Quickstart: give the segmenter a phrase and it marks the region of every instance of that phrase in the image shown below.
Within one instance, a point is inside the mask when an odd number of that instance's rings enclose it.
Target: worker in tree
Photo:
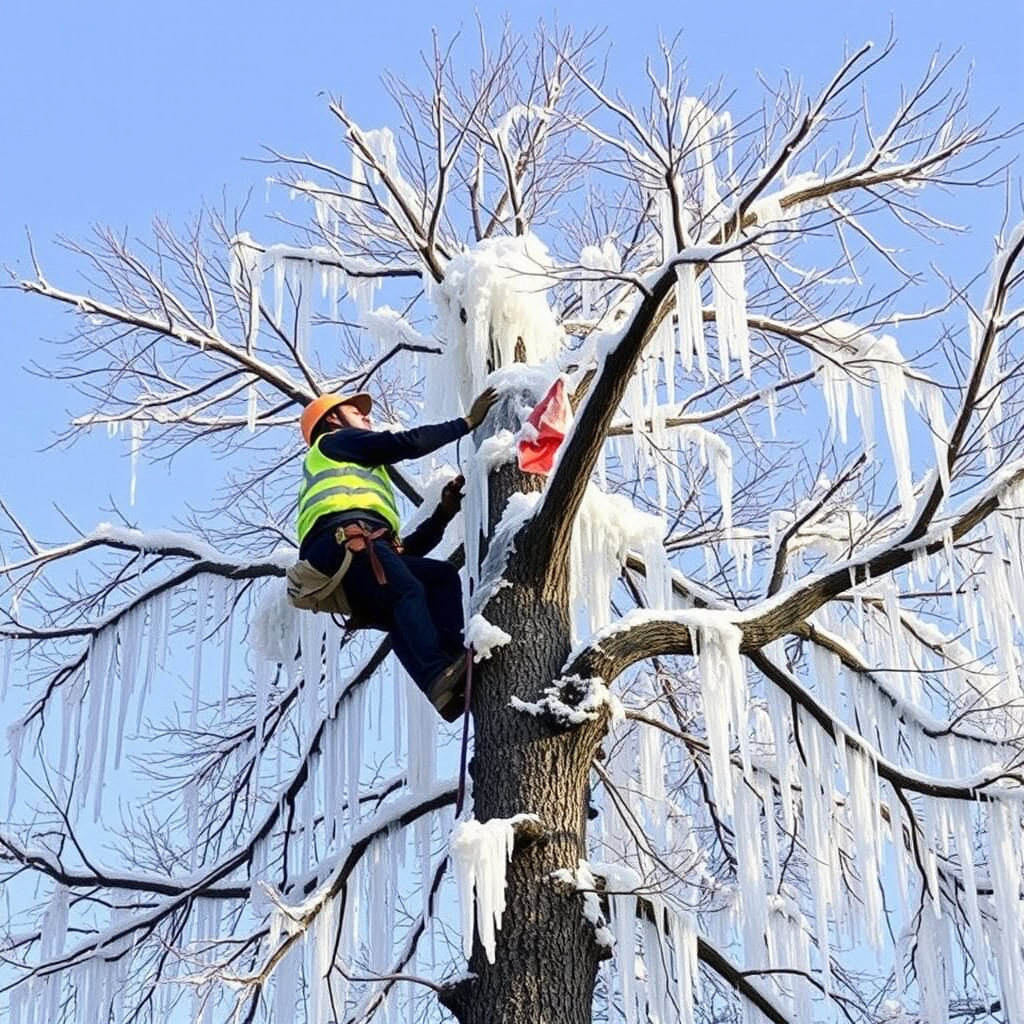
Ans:
[[[400,520],[392,484],[386,467],[398,461],[424,456],[463,436],[480,424],[498,396],[490,387],[476,398],[466,416],[401,432],[373,431],[370,418],[372,399],[367,393],[322,395],[308,404],[301,415],[301,429],[308,446],[298,501],[299,558],[327,577],[341,577],[344,599],[357,623],[387,630],[399,661],[445,719],[453,722],[461,714],[465,667],[461,584],[457,569],[448,561],[423,557],[439,543],[446,526],[461,508],[463,479],[460,475],[445,486],[437,509],[407,537],[400,540]]]

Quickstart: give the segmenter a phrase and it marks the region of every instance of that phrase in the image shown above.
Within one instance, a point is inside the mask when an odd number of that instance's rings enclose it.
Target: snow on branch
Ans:
[[[217,362],[233,364],[264,381],[292,401],[304,405],[314,396],[301,387],[281,369],[257,357],[242,347],[222,338],[210,329],[191,327],[176,321],[172,315],[161,317],[133,312],[87,296],[57,288],[42,280],[30,281],[26,280],[19,283],[21,289],[74,307],[84,315],[99,317],[111,323],[138,329],[168,338],[198,352],[204,352]]]

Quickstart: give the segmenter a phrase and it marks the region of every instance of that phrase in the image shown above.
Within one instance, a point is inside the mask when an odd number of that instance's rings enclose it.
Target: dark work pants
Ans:
[[[447,561],[399,554],[385,540],[372,541],[386,578],[384,585],[377,583],[367,550],[356,552],[342,583],[355,618],[388,631],[397,658],[420,689],[426,692],[432,682],[464,649],[461,581],[457,570]],[[329,530],[308,551],[308,560],[322,571],[337,571],[341,550]]]

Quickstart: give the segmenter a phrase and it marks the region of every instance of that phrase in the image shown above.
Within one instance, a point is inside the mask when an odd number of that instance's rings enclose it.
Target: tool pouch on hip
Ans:
[[[352,553],[346,547],[339,570],[330,576],[322,573],[306,560],[299,560],[287,569],[286,574],[288,599],[293,606],[302,610],[350,615],[351,608],[341,582],[351,563]]]

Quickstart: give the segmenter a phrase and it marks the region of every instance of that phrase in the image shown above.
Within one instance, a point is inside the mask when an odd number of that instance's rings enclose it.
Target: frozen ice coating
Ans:
[[[739,362],[744,377],[749,379],[751,374],[750,345],[746,306],[745,273],[742,253],[738,250],[712,262],[710,266],[713,289],[716,329],[718,337],[720,367],[723,377],[729,377],[731,361]]]
[[[598,317],[598,307],[602,294],[609,286],[601,271],[617,272],[621,269],[620,256],[611,238],[605,240],[601,246],[591,245],[584,246],[580,255],[580,264],[584,271],[581,275],[581,318],[586,322]]]
[[[532,233],[524,236],[487,239],[455,256],[446,266],[444,282],[427,286],[437,314],[436,335],[444,347],[444,355],[426,365],[425,396],[425,416],[440,416],[445,409],[451,414],[451,393],[453,385],[465,409],[484,385],[485,379],[492,370],[518,362],[537,364],[556,357],[565,337],[549,305],[546,292],[554,284],[552,263],[544,244]]]
[[[608,927],[601,905],[597,887],[597,881],[588,862],[580,858],[576,870],[561,869],[552,873],[553,880],[573,886],[581,893],[583,904],[583,917],[594,927],[594,938],[598,945],[608,947],[614,946],[614,938]]]
[[[676,265],[676,308],[680,350],[684,369],[688,372],[692,370],[695,357],[698,369],[705,384],[709,382],[710,376],[703,322],[701,291],[694,264],[687,262]]]
[[[474,922],[488,961],[494,964],[496,933],[500,928],[505,905],[505,880],[507,864],[512,854],[516,824],[538,818],[527,814],[505,819],[492,819],[483,823],[471,819],[458,823],[452,831],[449,842],[459,899],[463,952],[468,960],[473,948]]]
[[[248,232],[241,232],[231,239],[229,277],[232,289],[246,305],[248,316],[246,339],[247,348],[251,351],[255,346],[259,325],[260,313],[259,309],[263,270],[263,252]]]
[[[378,341],[381,351],[385,352],[395,346],[403,344],[425,346],[431,342],[418,332],[401,313],[386,305],[382,305],[363,313],[362,324],[371,335]]]
[[[299,622],[300,617],[288,601],[285,580],[275,579],[266,584],[252,620],[249,635],[249,647],[260,658],[271,663],[291,663],[297,647]]]
[[[631,550],[636,550],[644,557],[650,604],[654,607],[669,607],[671,600],[671,569],[663,545],[665,525],[660,517],[641,512],[624,496],[602,492],[595,484],[589,484],[573,528],[570,552],[570,581],[572,592],[571,605],[575,610],[573,639],[595,632],[610,621],[612,589]]]
[[[725,530],[730,530],[732,526],[733,458],[732,451],[728,443],[713,432],[693,424],[687,424],[674,429],[678,437],[686,444],[696,448],[701,463],[709,468],[719,494],[722,510],[722,525]]]
[[[911,472],[911,454],[906,419],[906,402],[909,397],[920,397],[920,390],[911,391],[906,373],[906,362],[894,338],[887,335],[877,337],[845,321],[833,320],[814,330],[813,337],[820,350],[815,362],[832,426],[844,443],[847,438],[847,412],[851,398],[854,412],[861,425],[865,448],[870,449],[873,438],[873,406],[871,379],[876,382],[891,454],[891,461],[904,514],[909,517],[915,505]],[[939,396],[931,395],[923,399],[929,422],[938,433],[935,439],[936,453],[944,462],[946,449],[943,439],[945,424]]]
[[[623,721],[625,717],[623,705],[600,678],[584,680],[574,676],[556,680],[553,685],[545,689],[543,698],[536,702],[526,702],[513,695],[509,704],[515,709],[534,716],[543,715],[549,716],[564,727],[570,727],[598,717],[602,710],[607,704],[611,724]],[[566,691],[567,686],[572,690],[572,703],[568,703],[569,695]]]
[[[607,727],[586,797],[596,809],[582,849],[530,885],[561,900],[575,929],[615,954],[601,969],[595,1015],[632,1024],[694,1024],[720,1011],[751,1024],[767,1019],[714,974],[712,946],[792,1024],[830,1020],[861,994],[888,1024],[957,1019],[971,999],[1024,1021],[1021,788],[1017,783],[1024,679],[1024,483],[1007,474],[1015,407],[1020,297],[961,295],[973,310],[963,345],[979,355],[990,315],[1002,317],[1001,339],[978,374],[982,396],[964,424],[963,458],[948,463],[968,359],[903,358],[923,316],[870,305],[877,277],[861,259],[893,253],[845,187],[859,167],[821,139],[844,124],[792,92],[751,132],[673,84],[653,91],[637,118],[663,117],[672,142],[596,116],[586,144],[618,154],[570,167],[572,197],[530,179],[546,158],[585,152],[553,134],[571,91],[600,106],[600,94],[575,81],[548,110],[511,98],[454,143],[464,97],[446,82],[432,116],[454,161],[448,178],[426,156],[434,133],[347,127],[352,177],[308,164],[284,175],[307,220],[295,236],[321,245],[264,245],[242,232],[210,268],[215,311],[196,310],[218,337],[201,339],[176,312],[166,342],[196,349],[181,386],[198,388],[201,365],[226,376],[189,406],[211,437],[260,433],[253,452],[298,454],[295,415],[306,396],[363,380],[402,428],[454,418],[488,384],[502,397],[485,426],[401,471],[424,500],[403,522],[408,531],[432,512],[445,479],[462,471],[467,494],[441,557],[464,547],[465,637],[484,685],[529,649],[529,601],[564,600],[566,660],[478,711],[465,734],[492,751],[492,720],[575,753]],[[79,886],[39,888],[32,955],[81,958],[65,979],[35,979],[11,998],[11,1024],[50,1024],[72,984],[88,1019],[131,1017],[119,1004],[157,941],[176,956],[152,1009],[173,1017],[182,985],[195,989],[190,1018],[201,1024],[231,1010],[205,1001],[218,975],[216,939],[262,928],[248,972],[268,968],[261,1012],[320,1024],[373,1017],[389,1024],[420,1019],[431,989],[394,979],[449,975],[440,964],[473,952],[494,961],[500,928],[511,929],[515,819],[451,821],[458,743],[394,658],[374,653],[381,636],[289,608],[278,573],[296,554],[292,543],[256,565],[233,553],[292,530],[291,499],[258,489],[237,508],[254,529],[236,536],[205,522],[200,536],[104,526],[80,539],[125,572],[113,584],[138,605],[116,618],[100,596],[84,629],[57,636],[45,724],[58,767],[46,781],[76,826],[113,822],[123,796],[109,781],[135,762],[147,732],[164,730],[185,764],[164,851],[175,880],[208,888],[188,906],[180,939],[159,930],[128,967],[100,962],[136,940],[130,936],[95,954],[83,946],[89,928],[111,936],[102,903],[89,908]],[[536,594],[532,553],[508,569],[526,521],[563,489],[536,475],[499,510],[491,473],[511,474],[526,415],[559,374],[585,414],[605,395],[610,353],[638,342],[632,379],[616,381],[611,437],[569,437],[601,449],[572,524],[558,539],[551,587]],[[132,504],[154,447],[145,422],[178,425],[158,386],[141,385],[139,418],[89,414],[127,449]],[[41,833],[29,851],[40,865],[88,873],[71,847]],[[109,925],[174,904],[176,895],[136,895],[126,886]],[[24,690],[22,638],[0,652],[10,702]],[[36,757],[35,722],[27,715],[9,734],[12,759]],[[825,498],[862,443],[877,465]],[[779,594],[765,594],[779,544],[795,522]],[[493,145],[528,163],[520,198]],[[19,793],[11,773],[11,821],[25,821],[27,759]],[[28,620],[46,603],[13,592],[11,616]],[[593,167],[616,168],[613,190],[587,190]],[[262,905],[250,880],[281,883],[280,903]],[[845,218],[851,230],[830,259],[822,239]],[[161,592],[152,581],[182,568],[190,585]],[[889,174],[898,155],[872,153],[871,174]],[[918,532],[909,526],[940,491],[938,511]],[[81,304],[93,335],[109,331],[108,319]],[[876,194],[907,199],[920,174]],[[618,193],[628,199],[590,215],[585,204]],[[1013,234],[992,266],[994,283],[1007,268]],[[291,937],[292,950],[272,964],[263,958]],[[206,559],[217,566],[197,578],[187,566]],[[985,523],[961,528],[983,501]],[[838,598],[814,609],[823,586]],[[812,186],[823,199],[791,201]],[[931,796],[942,785],[966,798]],[[448,192],[457,207],[432,208]]]
[[[691,619],[702,693],[702,702],[711,756],[713,786],[716,801],[723,814],[732,815],[734,790],[730,757],[730,735],[739,741],[742,749],[747,749],[747,692],[745,670],[739,654],[739,646],[742,639],[742,631],[714,612],[701,613],[692,611],[687,614]],[[745,767],[750,763],[748,754],[744,759]]]

